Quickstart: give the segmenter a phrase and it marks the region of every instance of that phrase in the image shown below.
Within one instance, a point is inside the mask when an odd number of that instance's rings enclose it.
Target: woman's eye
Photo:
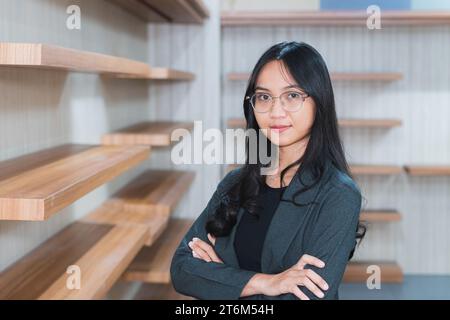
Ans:
[[[257,95],[258,100],[262,101],[266,101],[270,99],[270,96],[266,94],[259,94],[261,95]]]
[[[292,92],[288,94],[288,98],[291,99],[298,99],[302,96],[300,94],[295,92]]]

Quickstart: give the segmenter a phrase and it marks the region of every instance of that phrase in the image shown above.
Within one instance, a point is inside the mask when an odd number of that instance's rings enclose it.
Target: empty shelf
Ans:
[[[400,166],[386,165],[351,165],[350,168],[352,174],[357,175],[397,175],[402,173],[404,169]]]
[[[338,119],[338,125],[343,128],[390,128],[400,126],[402,124],[401,120],[391,119]],[[227,121],[228,127],[233,128],[246,128],[246,122],[245,118],[232,118]]]
[[[184,129],[191,131],[194,125],[192,122],[179,122],[160,121],[156,122],[143,122],[117,131],[112,133],[106,134],[102,137],[102,144],[107,145],[138,145],[161,146],[169,146],[172,144],[171,137],[172,132],[177,129]]]
[[[170,266],[173,255],[175,252],[182,239],[192,225],[193,221],[189,219],[171,219],[166,230],[156,242],[155,244],[150,247],[144,247],[141,250],[125,272],[123,278],[129,281],[137,281],[153,283],[170,283]]]
[[[367,27],[367,13],[364,11],[354,11],[319,11],[313,12],[309,11],[277,12],[249,11],[243,11],[239,12],[233,11],[225,11],[221,13],[221,25],[225,27],[230,26],[259,26],[263,25],[282,26],[302,25],[321,26],[332,26],[345,25]],[[433,11],[408,11],[395,10],[391,11],[383,11],[382,25],[446,25],[450,24],[450,12],[442,11],[443,12]]]
[[[373,271],[369,269],[369,273],[367,268],[372,265],[379,266],[381,273],[381,282],[386,283],[401,283],[403,280],[403,273],[400,267],[397,263],[393,262],[389,262],[381,261],[382,262],[373,261],[369,262],[365,261],[366,262],[351,262],[348,264],[344,274],[343,281],[346,282],[366,282],[368,278],[373,274]]]
[[[38,68],[82,72],[96,73],[119,78],[124,78],[150,80],[191,80],[195,78],[193,73],[160,67],[151,67],[147,64],[143,62],[108,55],[85,51],[38,43],[4,43],[0,42],[0,66],[30,68]]]
[[[398,211],[394,210],[365,210],[361,212],[360,219],[361,221],[374,222],[387,222],[400,221],[401,219],[401,215]]]
[[[56,69],[107,74],[138,76],[147,76],[151,71],[149,65],[143,62],[136,61],[118,57],[85,51],[76,50],[57,46],[37,43],[0,43],[0,65],[5,66],[43,68]]]
[[[205,18],[209,17],[209,12],[202,0],[112,0],[112,1],[145,21],[157,23],[190,23],[201,24]]]
[[[450,166],[446,165],[408,165],[404,167],[406,171],[409,175],[416,176],[449,176],[450,174]]]
[[[104,205],[114,206],[128,211],[139,212],[146,214],[168,216],[188,190],[195,176],[194,172],[188,171],[164,170],[147,170],[120,190],[107,201]]]
[[[45,220],[53,214],[67,206],[99,186],[109,181],[146,159],[149,154],[149,148],[142,146],[125,147],[121,146],[93,146],[68,144],[48,149],[13,159],[0,162],[0,220]]]
[[[46,300],[75,299],[101,299],[117,280],[142,247],[146,234],[146,228],[137,227],[94,224],[75,222],[68,226],[12,265],[0,274],[0,299],[42,299]],[[73,283],[70,278],[77,276],[80,271],[80,289],[67,287],[67,283]],[[75,271],[69,268],[73,266]]]
[[[393,81],[402,79],[403,77],[402,73],[390,72],[333,72],[330,74],[331,80],[337,81]],[[247,81],[251,75],[249,73],[228,73],[228,80],[235,81]]]
[[[92,223],[98,223],[103,224],[108,223],[120,226],[137,226],[146,228],[147,232],[145,240],[145,245],[150,246],[157,240],[167,226],[170,217],[166,215],[156,215],[148,213],[130,210],[127,210],[112,206],[104,205],[95,210],[84,218],[82,220],[83,222]]]

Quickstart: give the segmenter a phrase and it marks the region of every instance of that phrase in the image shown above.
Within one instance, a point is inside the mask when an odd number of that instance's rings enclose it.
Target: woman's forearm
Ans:
[[[244,297],[253,295],[258,294],[264,294],[265,292],[264,288],[266,287],[271,277],[269,274],[257,273],[250,279],[242,291],[241,296],[239,297]]]

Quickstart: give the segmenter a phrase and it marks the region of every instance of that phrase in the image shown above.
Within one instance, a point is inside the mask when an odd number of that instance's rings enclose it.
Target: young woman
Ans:
[[[249,80],[243,107],[248,129],[263,129],[264,135],[258,139],[258,146],[274,143],[279,147],[279,169],[275,175],[261,175],[262,164],[249,162],[249,140],[245,141],[247,157],[245,166],[230,171],[223,179],[204,210],[182,240],[174,255],[171,266],[171,276],[174,287],[180,293],[202,299],[338,299],[338,288],[348,261],[353,255],[357,239],[364,235],[364,226],[359,233],[359,217],[361,206],[361,192],[351,177],[340,140],[331,81],[325,62],[319,53],[308,44],[295,42],[283,42],[273,46],[264,53],[255,66]]]

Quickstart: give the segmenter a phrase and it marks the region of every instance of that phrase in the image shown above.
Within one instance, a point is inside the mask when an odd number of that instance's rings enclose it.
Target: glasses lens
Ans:
[[[299,92],[285,92],[280,96],[281,102],[283,106],[286,111],[296,111],[300,109],[302,107],[304,98],[302,96]]]
[[[254,94],[251,101],[254,108],[257,112],[266,112],[270,110],[272,103],[272,98],[269,94],[265,93],[257,93],[255,94]]]

